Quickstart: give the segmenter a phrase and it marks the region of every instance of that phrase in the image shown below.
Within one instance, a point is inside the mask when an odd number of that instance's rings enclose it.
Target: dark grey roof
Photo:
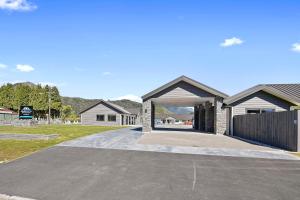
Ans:
[[[168,88],[171,86],[176,84],[180,82],[181,81],[183,81],[198,88],[208,92],[212,94],[223,98],[227,98],[228,96],[228,95],[210,87],[194,80],[188,77],[184,76],[181,76],[172,81],[142,96],[142,99],[146,99]]]
[[[88,110],[89,110],[94,107],[102,103],[103,104],[112,108],[119,112],[119,113],[124,114],[131,114],[131,113],[122,107],[112,103],[108,101],[100,100],[98,102],[91,106],[85,109],[78,114],[80,114],[87,111]]]
[[[277,97],[292,103],[296,105],[300,105],[300,84],[262,84],[255,86],[239,93],[224,100],[224,103],[228,104],[229,105],[239,100],[259,91],[263,91],[273,95]]]
[[[292,97],[297,98],[298,98],[300,104],[300,84],[266,84],[266,86],[271,87],[280,91],[283,93],[284,93]]]

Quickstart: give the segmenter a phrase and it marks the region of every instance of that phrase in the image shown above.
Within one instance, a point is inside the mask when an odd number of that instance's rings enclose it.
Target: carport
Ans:
[[[194,107],[193,129],[200,131],[213,133],[218,134],[224,134],[226,130],[226,113],[224,108],[222,108],[223,102],[227,95],[208,86],[198,82],[185,76],[182,76],[150,92],[142,97],[143,101],[143,132],[150,132],[155,129],[155,108],[157,104],[164,105],[186,107]]]

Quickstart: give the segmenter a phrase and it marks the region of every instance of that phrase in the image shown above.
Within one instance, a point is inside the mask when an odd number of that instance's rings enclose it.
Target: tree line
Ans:
[[[33,106],[34,112],[34,118],[41,119],[46,119],[47,117],[49,105],[49,96],[50,98],[51,118],[60,118],[67,119],[71,114],[74,119],[74,113],[71,107],[66,105],[66,106],[62,105],[61,97],[58,88],[55,86],[48,86],[50,85],[43,86],[39,84],[36,85],[31,83],[22,83],[12,84],[8,83],[1,86],[0,89],[0,106],[3,107],[8,108],[15,111],[15,112],[19,112],[20,106]]]

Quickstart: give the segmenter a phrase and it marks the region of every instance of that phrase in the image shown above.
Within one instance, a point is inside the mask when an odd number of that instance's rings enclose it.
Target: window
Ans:
[[[105,117],[104,115],[97,115],[96,118],[97,121],[104,121]]]
[[[108,115],[108,121],[115,122],[116,120],[116,115]]]
[[[246,112],[248,114],[259,114],[260,113],[260,109],[247,109]]]
[[[256,108],[252,109],[252,108],[250,109],[246,109],[246,113],[249,114],[258,114],[271,112],[275,112],[275,109],[271,108]]]
[[[261,109],[261,113],[274,112],[275,112],[275,109],[269,108],[265,108],[267,109]]]

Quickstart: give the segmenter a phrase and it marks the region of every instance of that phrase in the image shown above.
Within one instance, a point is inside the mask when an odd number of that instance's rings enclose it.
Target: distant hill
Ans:
[[[165,107],[160,105],[156,105],[155,108],[155,117],[158,118],[165,118],[169,116],[172,116],[174,113],[170,111]]]
[[[73,109],[77,114],[84,109],[91,106],[100,100],[98,99],[86,99],[78,97],[64,97],[62,96],[61,98],[63,106],[64,105],[68,105],[72,106]]]
[[[61,98],[63,105],[71,105],[74,110],[77,114],[81,111],[91,106],[99,101],[101,99],[87,99],[76,97],[61,97]],[[124,108],[129,111],[133,113],[141,113],[142,109],[142,104],[140,103],[128,100],[117,100],[113,101],[109,101]]]
[[[14,83],[13,86],[22,85],[31,86],[35,86],[37,85],[31,82],[27,81],[28,82],[24,82]]]
[[[184,115],[191,114],[195,111],[193,111],[193,108],[189,107],[180,107],[170,106],[166,106],[166,110],[167,108],[170,112],[175,113],[180,115]]]

